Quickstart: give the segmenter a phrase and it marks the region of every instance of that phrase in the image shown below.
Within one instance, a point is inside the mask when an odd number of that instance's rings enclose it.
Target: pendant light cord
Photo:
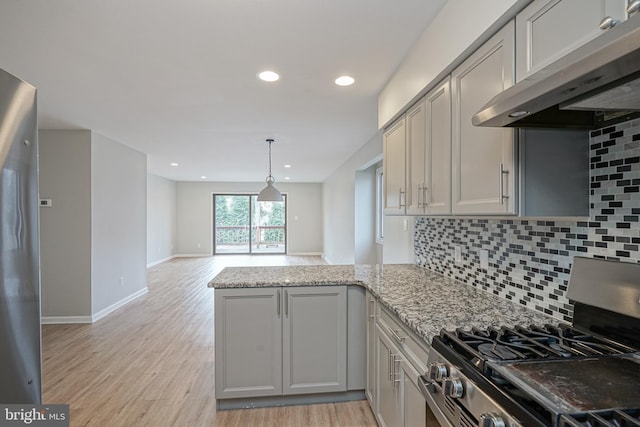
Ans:
[[[272,160],[271,149],[271,145],[273,141],[271,139],[269,142],[269,174],[271,177],[272,173]]]
[[[273,139],[267,139],[267,141],[269,144],[269,174],[268,178],[272,178],[270,179],[274,181],[276,180],[273,180],[272,171],[272,162],[271,149],[271,145],[273,141]]]

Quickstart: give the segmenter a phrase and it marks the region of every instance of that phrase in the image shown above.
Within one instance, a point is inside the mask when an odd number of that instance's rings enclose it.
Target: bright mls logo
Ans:
[[[0,427],[19,426],[58,427],[69,427],[69,405],[28,405],[12,404],[10,405],[0,405]]]

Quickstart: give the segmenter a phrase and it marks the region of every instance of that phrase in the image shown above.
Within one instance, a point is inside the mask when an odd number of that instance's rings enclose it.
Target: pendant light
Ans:
[[[274,140],[272,139],[267,139],[269,146],[269,174],[266,179],[267,186],[260,192],[256,200],[260,202],[266,201],[273,202],[283,202],[283,196],[273,185],[275,181],[274,177],[272,176],[271,163],[271,145]]]

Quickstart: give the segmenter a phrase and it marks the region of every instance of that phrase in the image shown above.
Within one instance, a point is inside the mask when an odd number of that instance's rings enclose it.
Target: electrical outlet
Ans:
[[[480,268],[484,270],[488,270],[489,266],[488,257],[488,250],[484,250],[484,249],[480,251]]]
[[[454,260],[456,264],[462,264],[461,247],[459,246],[454,246]]]
[[[120,286],[124,286],[125,280],[125,279],[122,275],[119,279],[119,282]]]

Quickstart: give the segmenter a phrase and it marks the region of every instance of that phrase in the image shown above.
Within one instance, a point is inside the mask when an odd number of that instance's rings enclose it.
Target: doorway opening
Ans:
[[[284,202],[257,202],[257,194],[213,194],[214,214],[213,218],[214,232],[213,250],[214,254],[287,254],[287,241],[286,215],[287,211],[287,196],[283,194]]]

